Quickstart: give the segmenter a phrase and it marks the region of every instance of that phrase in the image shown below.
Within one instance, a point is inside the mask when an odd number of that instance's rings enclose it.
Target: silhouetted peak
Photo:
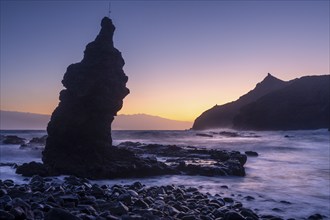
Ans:
[[[266,77],[260,82],[257,84],[255,88],[246,94],[240,97],[240,100],[241,104],[245,104],[256,100],[262,96],[270,92],[281,88],[286,85],[287,82],[281,80],[268,73]]]
[[[103,40],[101,41],[107,40],[105,41],[111,40],[112,43],[112,40],[115,29],[115,26],[113,24],[111,19],[107,17],[104,17],[101,22],[101,28],[100,32],[97,37],[96,40]]]
[[[282,81],[283,83],[283,81],[275,77],[270,73],[269,72],[262,82],[265,81]]]
[[[273,76],[272,74],[268,73],[266,77],[259,83],[258,82],[257,87],[264,86],[271,86],[275,84],[275,85],[279,84],[283,84],[285,82]]]
[[[90,62],[90,60],[101,59],[101,60],[106,56],[110,54],[115,50],[113,42],[113,37],[115,29],[115,27],[110,18],[106,17],[104,17],[101,22],[101,29],[95,40],[87,45],[85,50],[84,53],[84,62]]]

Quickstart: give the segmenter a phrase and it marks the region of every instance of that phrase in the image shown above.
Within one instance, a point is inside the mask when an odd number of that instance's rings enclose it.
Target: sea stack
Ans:
[[[125,87],[128,79],[123,70],[124,62],[120,52],[114,47],[113,40],[113,36],[115,28],[110,18],[104,17],[101,23],[101,29],[95,40],[87,45],[84,53],[84,57],[81,62],[69,65],[62,81],[64,88],[60,93],[60,101],[58,107],[54,110],[47,128],[48,136],[42,159],[46,166],[61,173],[76,174],[80,175],[76,171],[82,168],[92,168],[96,164],[100,165],[105,163],[109,159],[109,155],[112,147],[111,128],[111,124],[118,111],[122,108],[124,97],[129,94],[129,89]]]

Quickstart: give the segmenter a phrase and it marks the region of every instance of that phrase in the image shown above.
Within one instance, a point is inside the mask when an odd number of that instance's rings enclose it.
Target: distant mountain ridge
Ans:
[[[330,119],[329,113],[330,87],[330,75],[316,76],[308,76],[288,81],[283,81],[275,77],[268,73],[267,77],[264,80],[257,84],[255,88],[235,101],[222,105],[214,107],[204,112],[194,121],[193,128],[197,130],[205,129],[220,128],[222,127],[240,129],[267,130],[280,130],[307,129],[328,128]]]
[[[137,114],[133,115],[120,115],[116,116],[114,121],[112,124],[112,129],[115,130],[180,130],[189,129],[192,124],[191,122],[179,121],[162,118],[157,116],[153,116],[144,114]],[[31,113],[7,111],[0,110],[0,129],[5,130],[45,130],[50,119],[50,115],[46,115]]]
[[[115,119],[112,124],[113,130],[183,130],[191,128],[192,124],[192,122],[180,121],[163,118],[158,116],[154,116],[145,114],[141,114],[125,115],[122,114],[115,117]]]

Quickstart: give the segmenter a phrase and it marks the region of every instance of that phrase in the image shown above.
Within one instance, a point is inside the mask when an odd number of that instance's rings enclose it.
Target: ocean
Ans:
[[[101,184],[127,184],[139,181],[148,186],[173,184],[197,187],[202,192],[213,195],[218,194],[231,197],[243,203],[244,206],[253,210],[258,214],[263,215],[269,214],[285,218],[305,219],[309,216],[318,213],[330,220],[330,132],[326,129],[318,130],[290,131],[241,131],[225,130],[239,134],[234,136],[218,134],[224,130],[202,131],[193,131],[189,130],[183,131],[112,131],[113,145],[128,141],[146,143],[169,144],[181,146],[192,146],[213,149],[220,149],[240,151],[242,154],[246,151],[258,151],[259,157],[249,157],[245,165],[246,177],[211,177],[176,175],[136,179],[99,180],[94,182]],[[1,163],[15,163],[19,164],[32,161],[41,161],[41,149],[20,149],[20,145],[6,145],[0,144],[0,155]],[[15,174],[15,170],[9,166],[0,166],[0,180],[11,179],[18,183],[25,183],[27,179],[19,175]],[[16,135],[30,140],[34,137],[41,137],[47,133],[43,131],[1,131],[1,135]],[[200,132],[209,136],[200,136]]]

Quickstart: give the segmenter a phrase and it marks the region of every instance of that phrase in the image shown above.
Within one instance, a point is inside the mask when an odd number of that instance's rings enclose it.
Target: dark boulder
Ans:
[[[29,143],[30,144],[37,144],[44,145],[46,144],[46,140],[48,136],[46,135],[43,136],[39,138],[40,137],[35,137],[30,140]]]
[[[82,218],[77,217],[69,212],[63,209],[59,208],[52,208],[45,216],[45,220],[60,220],[58,219],[65,220],[79,220]]]
[[[21,138],[15,135],[8,135],[4,137],[3,144],[19,144],[17,145],[23,144],[25,143],[25,139],[23,138]]]
[[[252,151],[245,151],[245,154],[248,156],[255,156],[256,157],[260,155],[256,152]]]
[[[234,211],[230,211],[226,213],[224,217],[224,220],[245,220],[245,218],[240,214]]]
[[[35,175],[44,176],[49,176],[50,174],[49,170],[47,168],[44,164],[33,161],[29,163],[25,163],[22,165],[17,167],[16,172],[18,174],[22,174],[23,176],[27,176],[31,177]]]

